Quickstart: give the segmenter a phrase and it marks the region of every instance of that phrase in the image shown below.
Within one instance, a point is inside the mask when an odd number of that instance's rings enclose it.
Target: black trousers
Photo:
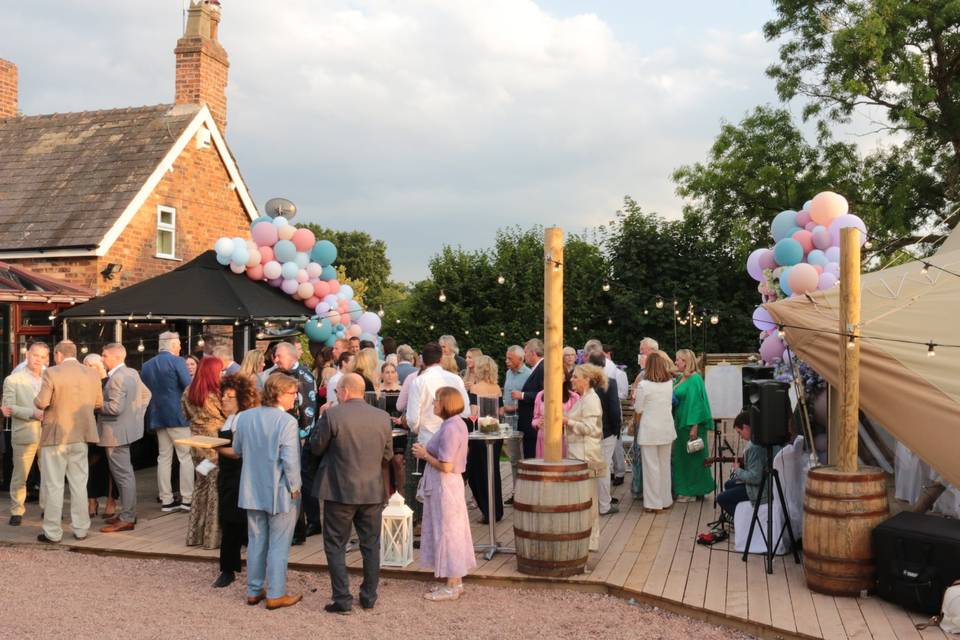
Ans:
[[[221,521],[221,544],[219,552],[219,564],[221,572],[240,572],[242,568],[241,559],[241,547],[247,543],[247,529],[244,515],[244,522]]]
[[[731,521],[733,520],[736,508],[738,503],[749,500],[745,484],[731,479],[726,482],[724,486],[724,491],[717,495],[717,503],[721,508],[725,512],[729,515]]]
[[[489,519],[489,502],[487,464],[487,443],[482,441],[468,442],[468,453],[466,467],[467,482],[481,512],[485,519]],[[496,441],[493,446],[494,458],[494,506],[496,513],[495,520],[500,521],[503,516],[503,502],[500,466],[499,460],[502,448],[502,441]]]
[[[376,602],[380,567],[380,544],[381,522],[383,503],[361,505],[347,504],[324,500],[323,515],[323,531],[324,549],[331,581],[332,600],[343,608],[349,610],[352,606],[352,598],[349,588],[349,579],[345,561],[345,549],[350,537],[351,525],[356,529],[363,561],[363,577],[359,595],[361,603],[371,607]]]

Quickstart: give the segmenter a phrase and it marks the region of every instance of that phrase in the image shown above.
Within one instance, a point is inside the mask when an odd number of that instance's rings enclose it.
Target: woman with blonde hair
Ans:
[[[379,386],[379,365],[377,351],[372,348],[364,348],[357,354],[353,372],[358,374],[364,379],[365,385],[365,392],[376,392]]]
[[[708,431],[713,429],[712,416],[703,379],[700,374],[697,356],[690,349],[682,349],[676,352],[675,362],[678,375],[673,384],[673,394],[676,398],[673,416],[677,437],[674,442],[672,458],[672,476],[673,490],[678,497],[676,502],[690,502],[701,498],[715,489],[715,483],[709,468],[703,465],[709,452],[707,445],[693,452],[688,451],[688,443],[701,439],[705,445],[707,441]]]
[[[264,352],[258,349],[254,349],[246,352],[237,374],[248,378],[255,384],[258,389],[262,389],[262,382],[259,377],[265,367],[265,361]]]
[[[470,348],[466,353],[466,369],[460,374],[464,381],[465,388],[469,391],[474,383],[477,382],[476,361],[484,355],[481,349],[477,348]]]
[[[607,465],[603,457],[602,449],[603,427],[602,421],[603,415],[601,400],[596,389],[605,390],[607,386],[607,378],[601,368],[590,364],[583,364],[575,367],[571,377],[571,385],[580,398],[563,418],[563,423],[568,449],[568,457],[587,462],[592,475],[599,479],[608,473]],[[593,552],[599,549],[599,521],[598,501],[595,494],[592,499],[591,518],[592,524],[589,548]]]
[[[473,357],[474,381],[468,392],[472,418],[490,416],[497,417],[502,403],[502,391],[498,383],[498,370],[496,362],[491,357],[480,354]],[[474,498],[481,513],[481,523],[488,524],[490,519],[487,464],[487,447],[485,442],[472,440],[469,444],[467,463],[467,480]],[[494,443],[493,452],[494,517],[496,522],[503,518],[502,482],[499,463],[503,441],[499,440]],[[471,352],[479,352],[478,348],[467,351],[468,364],[471,360]]]
[[[635,457],[642,457],[642,496],[646,513],[670,508],[672,504],[671,479],[671,452],[677,436],[672,417],[673,367],[668,357],[658,351],[647,357],[643,379],[637,384],[634,409],[639,424],[635,438]]]
[[[451,355],[443,355],[440,362],[441,368],[449,372],[459,376],[461,372],[460,371],[456,360],[454,355],[450,354]]]

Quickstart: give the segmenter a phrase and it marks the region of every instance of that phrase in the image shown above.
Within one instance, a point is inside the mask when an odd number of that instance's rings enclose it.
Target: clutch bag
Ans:
[[[704,449],[704,442],[702,438],[699,437],[693,440],[687,440],[686,447],[688,454],[696,453]]]

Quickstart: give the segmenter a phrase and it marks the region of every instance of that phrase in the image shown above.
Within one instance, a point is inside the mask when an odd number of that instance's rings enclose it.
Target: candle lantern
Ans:
[[[403,497],[399,492],[395,492],[384,509],[382,516],[380,560],[381,566],[405,567],[413,561],[413,511],[406,505]]]

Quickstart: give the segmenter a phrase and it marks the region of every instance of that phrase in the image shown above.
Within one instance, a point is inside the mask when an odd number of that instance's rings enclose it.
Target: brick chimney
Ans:
[[[18,70],[15,64],[0,58],[0,119],[18,116]]]
[[[219,0],[191,0],[184,35],[178,40],[175,51],[176,61],[176,79],[175,104],[207,104],[222,134],[226,127],[227,102],[225,92],[228,79],[228,55],[216,38],[221,15]]]

